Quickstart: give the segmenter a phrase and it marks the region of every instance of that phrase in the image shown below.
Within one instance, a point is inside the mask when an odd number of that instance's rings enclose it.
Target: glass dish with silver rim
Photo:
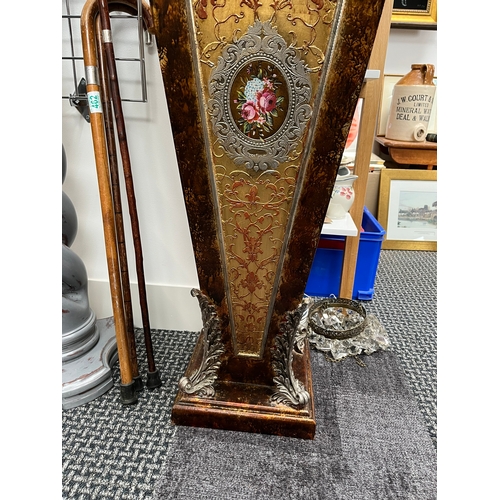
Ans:
[[[310,307],[308,315],[309,322],[309,326],[315,333],[331,339],[341,340],[354,337],[360,334],[366,326],[366,310],[362,304],[353,300],[341,298],[332,297],[317,301]]]

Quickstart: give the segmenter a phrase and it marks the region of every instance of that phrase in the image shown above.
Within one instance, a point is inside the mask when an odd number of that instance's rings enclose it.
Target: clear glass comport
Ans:
[[[385,350],[390,344],[385,328],[373,314],[366,314],[364,306],[360,303],[353,300],[330,297],[311,304],[308,317],[308,338],[311,346],[326,353],[334,361],[339,361],[348,356],[356,356],[360,354],[371,354],[379,350]]]
[[[365,316],[363,316],[354,310],[346,309],[342,307],[329,307],[315,312],[310,318],[310,320],[325,329],[332,330],[339,332],[347,332],[362,324],[365,320]]]

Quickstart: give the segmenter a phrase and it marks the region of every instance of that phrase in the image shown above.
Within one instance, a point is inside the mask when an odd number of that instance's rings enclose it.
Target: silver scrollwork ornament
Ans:
[[[248,169],[258,170],[276,169],[280,164],[298,157],[297,146],[312,113],[310,103],[312,92],[309,71],[293,47],[287,45],[286,41],[269,22],[256,21],[241,38],[226,46],[210,76],[208,110],[210,115],[215,136],[228,157],[232,159],[236,165],[243,165]],[[245,115],[244,103],[235,111],[235,96],[245,100],[244,92],[237,93],[237,86],[241,84],[241,76],[252,64],[272,68],[275,72],[274,77],[279,77],[285,95],[284,106],[280,111],[284,116],[280,117],[279,125],[274,126],[272,116],[277,116],[273,102],[266,102],[264,97],[264,111],[270,111],[261,115],[255,110],[248,119],[259,123],[260,128],[266,130],[265,136],[260,135],[252,136],[241,124],[241,117]],[[251,98],[246,105],[251,107]]]
[[[295,378],[292,366],[293,362],[294,349],[297,341],[297,334],[303,323],[304,315],[308,307],[308,303],[304,300],[298,308],[291,312],[285,313],[285,320],[280,329],[281,333],[275,338],[275,346],[272,356],[272,365],[275,373],[274,382],[277,389],[270,397],[271,402],[282,404],[296,408],[302,408],[308,404],[310,400],[310,395],[301,382]]]
[[[193,289],[190,294],[197,297],[201,308],[202,314],[203,353],[200,365],[193,375],[189,377],[183,376],[179,382],[179,387],[181,391],[187,394],[194,394],[199,397],[211,398],[215,395],[214,383],[216,379],[221,362],[220,357],[224,350],[221,340],[222,332],[221,334],[220,322],[215,307],[204,294],[202,294],[199,290]]]

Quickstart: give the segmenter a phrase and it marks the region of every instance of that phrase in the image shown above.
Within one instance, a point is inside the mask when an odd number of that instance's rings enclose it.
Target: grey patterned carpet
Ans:
[[[137,405],[124,407],[119,403],[118,366],[114,367],[115,386],[103,396],[83,406],[62,411],[62,494],[65,499],[103,499],[137,500],[153,498],[156,486],[158,496],[165,484],[164,468],[168,450],[174,450],[176,428],[170,424],[170,412],[177,389],[176,385],[187,364],[198,332],[183,332],[152,331],[156,363],[162,375],[163,387],[153,391],[143,390]],[[403,375],[398,386],[406,389],[410,399],[408,404],[419,408],[416,429],[421,425],[423,434],[427,433],[429,443],[437,444],[436,403],[436,348],[437,344],[436,275],[436,254],[432,252],[382,251],[375,286],[374,300],[365,303],[367,312],[375,314],[387,330],[391,343],[389,351],[372,355],[368,360],[391,359],[396,365],[396,371]],[[411,487],[406,481],[402,470],[392,479],[399,483],[389,496],[377,491],[381,500],[392,498],[414,499]],[[321,353],[314,353],[314,365],[345,370],[358,366],[349,359],[338,364],[325,363]],[[433,474],[422,469],[415,472],[416,483],[421,493],[423,486],[431,492],[434,479]],[[146,366],[145,355],[142,349],[141,331],[138,331],[138,356],[142,366]],[[355,455],[371,445],[358,442],[358,448],[349,451]],[[434,455],[425,446],[425,436],[421,436],[427,460]],[[339,457],[332,453],[332,472]],[[382,472],[372,470],[369,475],[373,480]],[[347,487],[351,476],[340,474]],[[204,497],[199,495],[191,498],[224,498],[220,496]],[[157,498],[188,498],[179,496]],[[389,445],[388,458],[393,453]],[[297,495],[285,498],[304,498]],[[367,430],[370,420],[366,419]]]
[[[435,445],[437,447],[437,252],[382,250],[375,285],[375,293],[372,301],[364,302],[367,313],[373,313],[385,327],[392,345],[391,349],[397,356],[407,378],[408,383],[417,401]]]
[[[436,498],[436,453],[414,400],[408,390],[394,353],[378,352],[364,358],[364,366],[359,366],[353,358],[334,364],[321,353],[313,352],[311,358],[315,396],[316,422],[316,434],[313,441],[246,433],[184,427],[178,427],[166,453],[164,468],[153,498],[157,500],[290,500],[394,500],[399,499],[432,500]]]

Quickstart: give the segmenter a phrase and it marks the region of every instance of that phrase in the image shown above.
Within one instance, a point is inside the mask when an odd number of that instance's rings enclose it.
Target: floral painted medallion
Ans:
[[[269,22],[256,21],[241,38],[226,46],[210,76],[208,109],[211,117],[214,133],[226,153],[236,164],[257,171],[277,168],[279,164],[290,160],[310,118],[312,110],[310,103],[312,91],[308,69],[298,56],[294,48],[289,46]]]
[[[280,70],[273,64],[265,60],[254,60],[242,68],[236,76],[231,90],[230,105],[231,114],[240,131],[248,137],[254,139],[266,139],[278,131],[285,120],[288,107],[288,88],[285,80]]]

